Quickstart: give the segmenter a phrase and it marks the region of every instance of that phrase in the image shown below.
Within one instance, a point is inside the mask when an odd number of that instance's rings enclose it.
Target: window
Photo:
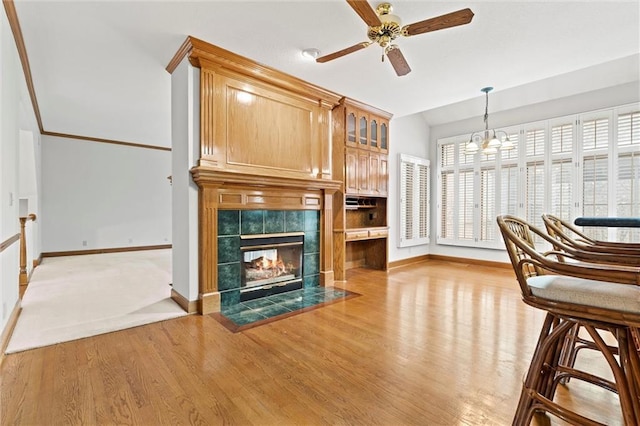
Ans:
[[[505,129],[516,149],[487,156],[480,154],[466,155],[463,148],[470,135],[462,135],[438,140],[437,160],[438,168],[437,243],[503,249],[495,223],[496,215],[507,214],[523,217],[535,226],[544,228],[540,215],[549,212],[571,222],[578,216],[640,216],[640,103],[626,106],[514,126]],[[585,233],[597,239],[640,242],[640,229],[584,227]]]
[[[404,154],[399,154],[400,172],[400,227],[398,247],[405,247],[429,243],[430,231],[430,164],[428,160]]]

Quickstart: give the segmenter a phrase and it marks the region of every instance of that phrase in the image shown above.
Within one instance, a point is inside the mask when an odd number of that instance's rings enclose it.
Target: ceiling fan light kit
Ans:
[[[330,54],[316,58],[316,62],[322,63],[330,61],[365,48],[376,42],[383,49],[382,60],[387,56],[398,76],[407,75],[411,70],[398,45],[392,43],[399,36],[407,37],[461,25],[468,24],[472,19],[474,15],[469,8],[403,26],[399,17],[393,14],[393,6],[389,3],[380,3],[375,10],[365,0],[347,0],[347,2],[368,26],[367,35],[370,41],[360,43]]]

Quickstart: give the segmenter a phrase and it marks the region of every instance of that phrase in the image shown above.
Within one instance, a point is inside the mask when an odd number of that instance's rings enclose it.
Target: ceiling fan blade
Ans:
[[[327,62],[338,58],[357,51],[365,48],[372,44],[372,42],[362,42],[357,44],[341,50],[321,57],[316,58],[316,62],[321,63]]]
[[[406,36],[411,36],[424,33],[462,25],[467,24],[472,20],[474,13],[468,8],[454,12],[404,26],[402,29],[402,34]]]
[[[391,47],[386,53],[395,71],[398,76],[403,76],[412,71],[402,53],[398,47],[391,46]]]
[[[347,2],[362,19],[368,26],[378,26],[382,25],[382,24],[378,16],[374,10],[367,1],[363,0],[347,0]]]

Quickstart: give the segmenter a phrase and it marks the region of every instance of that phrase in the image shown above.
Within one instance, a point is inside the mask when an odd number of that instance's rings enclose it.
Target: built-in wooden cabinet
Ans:
[[[387,270],[388,236],[387,213],[389,129],[391,114],[356,101],[344,98],[332,111],[333,127],[333,178],[344,182],[343,190],[334,194],[334,276],[336,280],[346,280],[346,270],[355,267],[365,267]]]

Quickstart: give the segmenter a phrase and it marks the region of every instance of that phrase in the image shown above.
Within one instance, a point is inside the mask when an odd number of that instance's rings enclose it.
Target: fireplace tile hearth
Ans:
[[[228,329],[234,332],[241,331],[304,312],[336,302],[357,296],[359,294],[338,288],[312,287],[283,293],[243,302],[230,306],[223,306],[220,313],[210,314]]]

